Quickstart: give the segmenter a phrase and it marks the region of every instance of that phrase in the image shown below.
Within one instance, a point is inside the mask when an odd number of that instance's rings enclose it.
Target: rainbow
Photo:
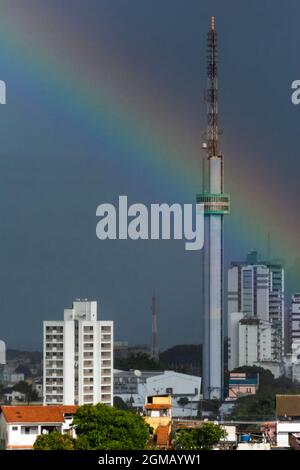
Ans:
[[[22,7],[6,6],[1,14],[5,19],[0,31],[0,52],[6,52],[17,68],[25,67],[33,85],[40,75],[47,75],[50,88],[47,92],[56,97],[62,107],[76,113],[83,126],[106,130],[111,148],[117,150],[125,149],[129,156],[124,162],[115,151],[116,165],[122,165],[122,170],[129,173],[138,161],[143,163],[147,177],[153,181],[153,187],[164,184],[171,186],[181,195],[189,195],[199,191],[201,178],[200,149],[200,136],[195,136],[187,119],[173,113],[172,109],[159,93],[154,101],[149,80],[143,76],[135,78],[130,73],[131,65],[110,54],[108,50],[98,50],[88,54],[83,54],[90,46],[87,37],[76,37],[76,50],[82,57],[82,64],[75,63],[72,57],[65,58],[61,46],[68,51],[73,37],[66,16],[53,17],[48,21],[48,15],[55,15],[55,11],[46,11],[43,6],[27,0]],[[226,236],[244,250],[255,248],[265,250],[268,231],[272,237],[272,252],[290,263],[297,257],[300,227],[296,225],[294,214],[298,212],[296,202],[290,203],[281,189],[280,176],[275,173],[270,176],[271,168],[251,168],[251,149],[248,143],[230,136],[226,139],[226,191],[231,193],[232,205],[232,215],[227,220]],[[126,90],[127,96],[121,98],[121,86]],[[50,24],[56,23],[57,31],[51,31]],[[240,155],[243,155],[243,166],[238,164]],[[264,181],[273,181],[272,188]],[[122,74],[122,86],[117,78]]]

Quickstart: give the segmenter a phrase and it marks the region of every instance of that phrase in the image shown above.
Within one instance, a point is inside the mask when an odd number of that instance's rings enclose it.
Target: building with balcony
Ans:
[[[168,447],[170,438],[171,431],[172,415],[172,397],[168,395],[157,395],[155,396],[149,396],[146,398],[146,402],[144,406],[145,418],[146,423],[153,429],[157,447]]]
[[[113,405],[113,321],[97,321],[97,301],[75,300],[72,307],[64,310],[64,321],[44,321],[44,327],[43,352],[44,356],[43,377],[44,404],[57,404],[72,405],[95,404],[99,402],[109,405]]]

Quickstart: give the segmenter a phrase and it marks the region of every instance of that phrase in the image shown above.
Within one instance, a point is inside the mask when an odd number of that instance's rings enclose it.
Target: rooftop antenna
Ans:
[[[159,359],[158,345],[157,330],[157,321],[156,302],[156,298],[154,294],[152,297],[151,309],[152,313],[152,333],[151,354],[151,358],[158,362]]]

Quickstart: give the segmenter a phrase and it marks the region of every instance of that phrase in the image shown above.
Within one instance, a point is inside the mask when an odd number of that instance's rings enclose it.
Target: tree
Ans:
[[[34,444],[34,450],[74,450],[74,441],[75,441],[72,437],[67,434],[62,434],[58,431],[54,431],[47,434],[38,436]]]
[[[182,408],[183,412],[184,411],[186,406],[190,403],[188,398],[186,397],[180,397],[177,401],[178,406]]]
[[[17,391],[24,394],[25,396],[25,401],[29,402],[28,403],[32,401],[37,401],[39,398],[36,392],[32,390],[32,385],[25,381],[20,381],[12,387],[11,388],[12,391]]]
[[[134,369],[143,370],[162,370],[162,368],[158,362],[150,358],[147,354],[143,353],[137,353],[135,354],[130,354],[128,358],[115,358],[114,365],[115,369],[126,370]]]
[[[189,399],[186,397],[180,397],[177,402],[179,406],[183,407],[183,408],[189,403]]]
[[[273,385],[274,377],[274,376],[270,370],[261,367],[255,366],[242,366],[237,368],[236,368],[231,372],[243,372],[247,374],[247,376],[251,376],[253,377],[258,375],[259,377],[259,382],[260,386],[264,386]]]
[[[221,401],[217,399],[213,398],[215,399],[200,400],[199,402],[198,409],[198,415],[201,419],[202,417],[203,412],[208,412],[211,414],[209,414],[211,419],[216,418],[218,417],[219,413],[219,409],[221,405]]]
[[[265,420],[275,420],[275,406],[276,394],[299,394],[300,390],[300,384],[288,378],[282,377],[275,379],[273,375],[270,371],[257,367],[244,366],[234,370],[240,372],[245,372],[249,375],[259,374],[259,388],[256,395],[251,395],[238,398],[230,417],[235,420],[246,420],[250,419]]]
[[[129,408],[128,406],[122,398],[118,396],[115,396],[113,400],[114,407],[121,410],[128,410]]]
[[[178,434],[175,445],[177,449],[190,450],[211,450],[213,446],[217,444],[224,435],[224,430],[220,426],[210,422],[202,423],[201,427],[192,429],[184,429],[179,431]]]
[[[77,436],[76,445],[76,449],[83,450],[141,450],[145,449],[149,436],[149,427],[145,422],[143,417],[131,411],[121,410],[99,403],[95,405],[85,405],[80,407],[74,417],[73,423],[75,427]]]
[[[25,381],[21,381],[17,383],[12,387],[12,390],[19,391],[17,392],[23,393],[27,396],[29,394],[31,386]]]

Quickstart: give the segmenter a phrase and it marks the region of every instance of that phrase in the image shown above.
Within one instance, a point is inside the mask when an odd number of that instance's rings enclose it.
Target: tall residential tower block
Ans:
[[[97,321],[97,301],[75,300],[72,307],[64,310],[64,321],[44,321],[44,365],[43,376],[44,404],[56,404],[73,405],[94,404],[101,402],[109,405],[113,405],[113,321]]]

